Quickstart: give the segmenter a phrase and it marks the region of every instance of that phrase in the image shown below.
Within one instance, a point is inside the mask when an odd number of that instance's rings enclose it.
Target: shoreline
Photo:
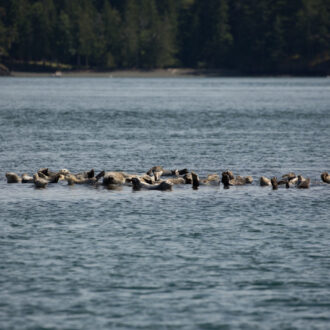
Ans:
[[[301,77],[308,78],[329,78],[329,76],[323,75],[292,75],[288,74],[274,75],[269,74],[261,75],[248,75],[240,72],[227,70],[195,69],[186,68],[171,68],[167,69],[141,70],[123,70],[105,71],[83,70],[62,71],[44,72],[11,71],[10,74],[2,77],[36,78],[46,78],[50,77],[63,78],[233,78],[237,77],[252,78],[268,78],[272,77],[283,78],[297,78]]]
[[[43,72],[11,71],[9,77],[56,77],[63,78],[67,77],[74,78],[144,78],[176,78],[199,77],[235,77],[239,76],[238,74],[230,71],[222,70],[207,70],[175,68],[169,69],[140,70],[125,70],[103,71],[85,70],[75,71],[65,71]]]

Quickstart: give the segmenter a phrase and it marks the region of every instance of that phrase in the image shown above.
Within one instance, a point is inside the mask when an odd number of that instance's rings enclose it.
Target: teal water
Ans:
[[[150,79],[0,78],[0,329],[271,329],[328,329],[330,322],[330,185],[320,183],[320,172],[330,171],[329,151],[330,131],[330,79],[304,78]],[[143,191],[133,192],[129,186],[118,190],[59,184],[40,191],[29,184],[7,184],[4,175],[7,171],[32,173],[43,166],[53,169],[67,168],[74,172],[85,170],[120,170],[142,174],[155,164],[169,168],[190,168],[203,175],[230,169],[241,175],[253,175],[254,185],[225,190],[221,187],[202,187],[194,191],[191,186],[175,187],[172,192]],[[279,176],[291,170],[312,179],[309,190],[260,188],[257,183],[259,176]]]

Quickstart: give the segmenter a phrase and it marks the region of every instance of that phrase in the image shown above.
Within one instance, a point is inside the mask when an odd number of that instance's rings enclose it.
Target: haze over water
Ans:
[[[180,79],[0,78],[0,329],[97,329],[102,328],[125,329],[292,329],[329,328],[330,320],[330,185],[320,183],[320,172],[330,171],[329,152],[330,130],[330,78],[184,78]],[[64,182],[39,190],[28,184],[6,184],[4,172],[33,173],[41,167],[48,167],[53,170],[64,168],[77,172],[94,168],[96,172],[103,170],[116,170],[142,174],[155,164],[169,169],[186,168],[196,171],[201,176],[230,169],[236,174],[254,176],[254,185],[225,190],[221,187],[204,187],[194,190],[188,185],[174,187],[172,192],[144,191],[133,192],[131,187],[109,190],[102,187],[69,186]],[[311,178],[311,188],[306,190],[280,188],[276,191],[257,186],[260,175],[279,177],[290,171]]]

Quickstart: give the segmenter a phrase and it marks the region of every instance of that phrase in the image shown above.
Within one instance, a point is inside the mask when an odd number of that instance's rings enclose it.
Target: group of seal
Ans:
[[[260,180],[260,185],[264,186],[268,185],[272,185],[273,190],[277,190],[280,185],[284,185],[286,188],[295,187],[301,189],[308,189],[310,186],[310,178],[304,178],[304,177],[300,175],[297,176],[292,172],[289,173],[282,176],[281,180],[278,180],[277,177],[272,177],[271,180],[270,180],[265,177],[261,177]],[[322,174],[321,177],[322,179]]]
[[[57,183],[60,181],[67,181],[68,185],[81,184],[85,184],[94,185],[101,184],[110,188],[125,185],[130,185],[135,190],[139,190],[143,189],[150,190],[171,190],[174,185],[185,184],[191,184],[194,190],[203,185],[218,186],[221,182],[226,190],[233,186],[238,186],[252,184],[253,180],[252,176],[235,176],[232,171],[227,170],[222,172],[221,179],[219,175],[215,173],[207,175],[205,178],[200,178],[198,174],[185,168],[180,170],[176,169],[172,170],[165,169],[161,166],[154,166],[148,170],[145,174],[130,174],[125,172],[115,171],[102,171],[96,175],[94,169],[74,174],[66,169],[62,169],[56,172],[51,171],[47,168],[41,168],[32,176],[25,173],[20,176],[13,172],[6,172],[7,183],[33,183],[36,188],[45,188],[48,184]],[[259,181],[260,186],[271,186],[275,190],[283,185],[287,188],[294,187],[301,189],[305,189],[310,187],[310,179],[291,172],[284,174],[280,180],[275,177],[269,178],[262,176]],[[323,172],[320,177],[324,183],[330,184],[330,176],[327,172]],[[103,178],[101,183],[98,181]],[[165,177],[164,181],[161,177]]]

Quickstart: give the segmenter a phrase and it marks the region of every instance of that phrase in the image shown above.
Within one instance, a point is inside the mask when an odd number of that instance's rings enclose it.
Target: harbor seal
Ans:
[[[222,176],[221,182],[223,183],[224,187],[224,189],[229,189],[230,185],[230,178],[228,174],[227,173],[223,173]]]
[[[277,178],[276,177],[272,177],[271,180],[271,182],[273,190],[277,190],[278,188]]]
[[[126,183],[126,179],[128,179],[129,181],[130,176],[123,172],[104,172],[103,180],[102,184],[105,185],[121,185]]]
[[[189,171],[185,168],[180,170],[176,169],[172,170],[165,169],[161,166],[154,166],[145,173],[151,176],[153,174],[157,182],[160,177],[161,176],[177,176],[186,174]]]
[[[98,180],[102,177],[103,177],[105,172],[103,171],[98,174],[95,178],[93,173],[93,177],[83,177],[79,175],[78,176],[76,175],[70,174],[66,176],[66,179],[68,183],[68,185],[81,184],[88,184],[92,185],[98,183]]]
[[[23,176],[22,177],[21,182],[24,183],[32,183],[34,182],[34,178],[25,173],[21,175]]]
[[[270,186],[271,184],[271,180],[264,176],[262,176],[261,178],[260,176],[259,184],[260,182],[260,186]]]
[[[192,178],[192,174],[189,172],[185,174],[184,173],[183,177],[185,180],[186,184],[192,184],[193,182]]]
[[[242,185],[251,184],[253,183],[253,179],[252,176],[240,177],[242,176],[235,176],[237,177],[233,180],[231,180],[233,185]]]
[[[48,184],[49,183],[48,180],[45,179],[40,177],[38,174],[39,173],[37,173],[33,175],[35,187],[38,188],[45,188]]]
[[[227,177],[225,176],[228,176],[229,180],[229,185],[233,186],[238,185],[242,185],[251,184],[253,183],[253,179],[252,176],[248,176],[244,177],[240,176],[236,176],[236,179],[232,171],[227,170],[223,172],[222,173],[222,178],[226,177],[224,178],[225,182],[227,182]]]
[[[200,179],[198,175],[198,174],[193,171],[191,171],[192,178],[192,182],[193,188],[196,188],[201,185],[218,185],[220,182],[220,178],[218,174],[210,174],[204,179]]]
[[[329,176],[328,172],[324,172],[321,174],[321,178],[323,182],[330,184],[330,174]]]
[[[21,181],[21,179],[16,173],[12,172],[8,172],[5,174],[7,181],[7,183],[20,183]]]
[[[298,181],[296,186],[298,187],[296,188],[303,189],[308,189],[310,185],[310,178],[304,179],[306,178],[304,178],[300,175],[298,175]]]
[[[131,179],[133,180],[132,181],[133,189],[136,190],[144,189],[149,190],[159,190],[163,191],[168,190],[172,190],[173,183],[172,185],[172,183],[167,181],[167,180],[161,182],[157,184],[150,184],[142,182],[139,178],[135,177]]]

